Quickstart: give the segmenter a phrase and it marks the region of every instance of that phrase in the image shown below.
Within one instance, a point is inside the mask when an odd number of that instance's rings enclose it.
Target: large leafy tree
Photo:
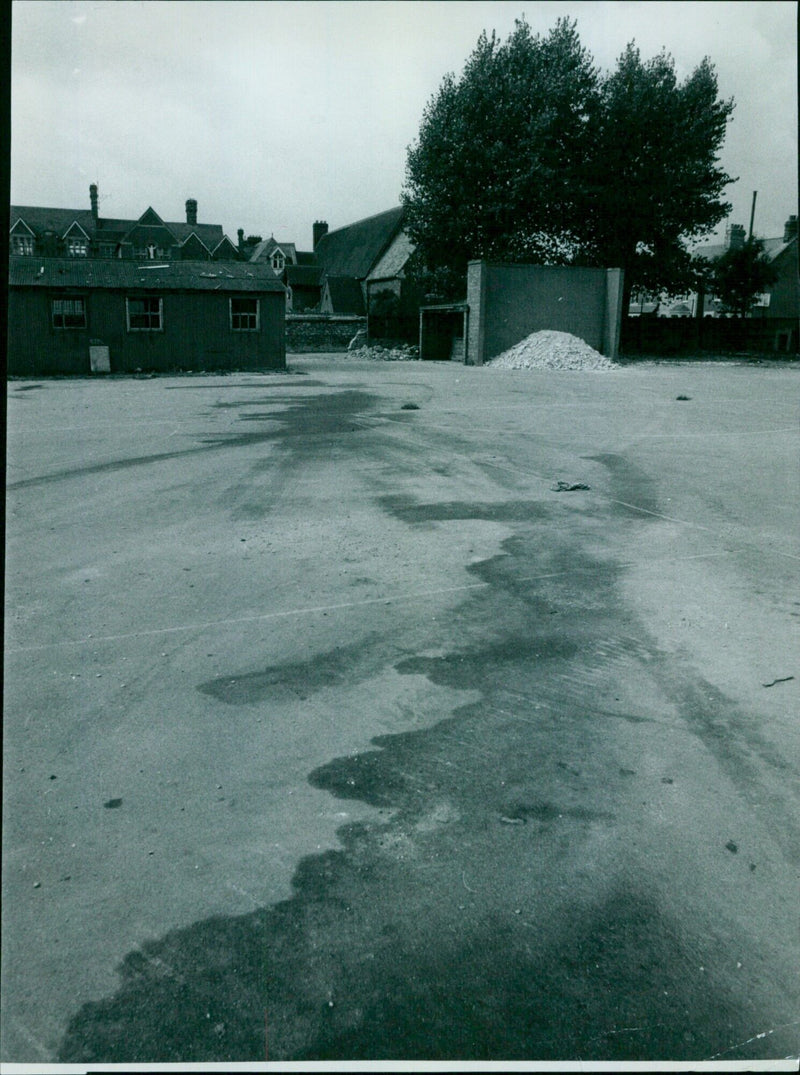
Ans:
[[[581,224],[580,190],[585,186],[586,163],[590,160],[592,118],[597,106],[598,76],[586,51],[581,47],[574,23],[561,19],[546,37],[532,35],[526,20],[518,20],[506,43],[482,33],[460,79],[448,74],[425,111],[417,143],[408,150],[404,200],[407,228],[419,250],[418,259],[444,287],[463,276],[468,259],[481,257],[511,260],[563,261],[573,253]]]
[[[592,158],[587,243],[594,261],[624,268],[627,290],[684,292],[694,285],[693,267],[687,248],[690,243],[710,231],[729,214],[731,206],[721,199],[725,188],[733,180],[719,167],[718,158],[734,102],[719,100],[716,74],[707,58],[681,83],[677,80],[673,58],[663,52],[645,62],[634,44],[630,44],[619,58],[616,69],[601,81],[601,101]]]
[[[625,50],[612,73],[601,76],[580,42],[575,22],[561,19],[546,36],[533,35],[527,23],[520,19],[505,44],[483,33],[459,80],[449,74],[425,110],[417,142],[408,149],[404,198],[408,231],[417,245],[417,272],[426,269],[440,291],[454,292],[470,258],[622,266],[627,289],[686,291],[694,279],[686,245],[693,239],[711,230],[731,209],[720,197],[731,179],[719,168],[717,157],[734,102],[718,100],[715,71],[707,59],[682,83],[678,83],[672,59],[664,53],[644,62],[633,43]]]

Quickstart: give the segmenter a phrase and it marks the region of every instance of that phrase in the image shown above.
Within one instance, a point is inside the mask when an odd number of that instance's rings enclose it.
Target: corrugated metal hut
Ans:
[[[181,261],[159,263],[119,260],[36,258],[25,257],[10,258],[8,317],[8,374],[22,376],[81,375],[96,371],[114,372],[285,368],[285,289],[270,267],[235,262]]]

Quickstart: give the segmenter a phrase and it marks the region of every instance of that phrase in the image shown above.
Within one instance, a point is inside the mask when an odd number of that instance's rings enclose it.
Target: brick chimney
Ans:
[[[315,221],[313,225],[313,248],[315,251],[319,241],[328,231],[328,223],[325,221]]]
[[[98,207],[98,186],[96,183],[92,183],[89,188],[90,196],[91,211],[96,225],[98,219],[99,212]]]
[[[186,215],[186,223],[190,225],[197,225],[197,200],[189,198],[185,203]]]
[[[744,225],[732,224],[726,230],[726,247],[729,249],[742,249],[745,244],[745,239],[746,235]]]
[[[784,243],[787,243],[798,236],[798,217],[795,215],[791,215],[785,223],[783,239]]]

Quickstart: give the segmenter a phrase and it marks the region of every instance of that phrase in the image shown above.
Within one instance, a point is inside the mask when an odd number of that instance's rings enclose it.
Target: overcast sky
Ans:
[[[493,2],[358,0],[354,2],[145,0],[21,0],[13,5],[11,200],[13,204],[89,208],[89,183],[99,182],[101,216],[136,218],[150,205],[166,220],[183,220],[185,199],[197,198],[199,222],[220,224],[235,243],[237,228],[311,248],[312,222],[324,218],[333,229],[397,205],[404,180],[406,149],[416,137],[424,107],[449,71],[459,75],[483,28],[505,38],[523,13],[534,31],[546,33],[560,16],[576,17],[581,40],[601,69],[610,70],[626,44],[635,38],[645,59],[667,48],[682,79],[708,54],[717,70],[721,97],[735,97],[736,107],[722,155],[723,168],[740,180],[726,194],[735,207],[730,221],[748,225],[753,191],[758,190],[755,231],[763,236],[781,235],[786,217],[798,211],[796,5],[792,2],[538,2]]]

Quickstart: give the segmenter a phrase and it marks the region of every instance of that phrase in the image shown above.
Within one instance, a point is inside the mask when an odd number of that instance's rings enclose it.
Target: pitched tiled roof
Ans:
[[[304,265],[316,265],[317,263],[315,252],[310,251],[296,251],[297,265],[303,266]]]
[[[407,234],[401,230],[396,236],[387,249],[373,267],[369,274],[368,279],[372,280],[391,279],[402,275],[407,261],[415,249],[415,245]]]
[[[285,292],[284,286],[268,266],[255,266],[247,263],[196,261],[178,261],[162,263],[116,259],[110,260],[75,258],[40,258],[28,256],[16,256],[9,259],[9,287],[124,289],[174,290]]]
[[[333,313],[340,314],[364,315],[365,311],[361,286],[354,277],[346,276],[328,276],[325,281],[325,286],[330,297],[330,301]]]
[[[138,224],[138,219],[99,218],[96,222],[91,210],[81,210],[11,205],[10,210],[10,227],[21,219],[36,233],[53,232],[62,236],[73,222],[77,222],[91,237],[101,241],[119,241]],[[224,238],[223,226],[216,224],[190,224],[183,222],[165,222],[163,223],[182,243],[193,231],[210,250]]]
[[[403,207],[399,206],[335,231],[328,232],[319,239],[315,251],[317,260],[330,276],[344,276],[364,279],[387,248],[402,224]]]
[[[10,226],[13,227],[17,220],[21,219],[36,233],[51,232],[62,235],[74,221],[78,222],[90,236],[95,234],[95,221],[91,210],[76,210],[42,207],[10,206]]]
[[[787,242],[781,237],[763,240],[763,245],[764,251],[771,260],[773,260],[786,250],[793,242],[796,243],[796,237],[794,237]]]
[[[784,251],[795,239],[785,242],[782,237],[761,239],[764,252],[771,261]],[[729,248],[726,243],[713,244],[697,247],[693,252],[696,256],[700,256],[712,261],[717,259],[727,252]]]
[[[206,224],[194,224],[165,222],[167,228],[171,230],[182,243],[193,233],[210,249],[217,245],[222,239],[224,235],[222,225]]]
[[[288,265],[285,270],[287,281],[291,286],[319,286],[322,271],[320,267],[315,265]]]
[[[280,249],[283,253],[287,262],[294,263],[296,258],[295,244],[290,242],[280,242],[271,237],[269,239],[263,240],[254,248],[249,260],[252,262],[257,262],[265,260],[270,257],[275,249]]]

